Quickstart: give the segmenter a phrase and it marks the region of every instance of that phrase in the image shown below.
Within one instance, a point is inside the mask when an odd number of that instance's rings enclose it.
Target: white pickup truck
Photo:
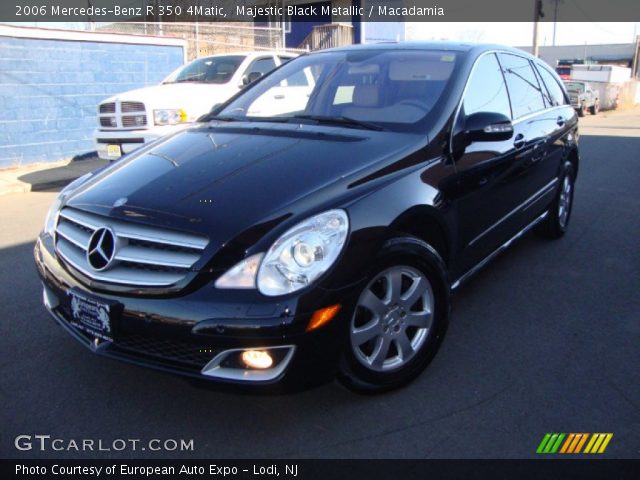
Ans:
[[[98,127],[94,132],[94,141],[96,150],[100,158],[114,160],[158,138],[184,128],[209,111],[215,105],[225,101],[247,85],[296,56],[292,54],[279,52],[253,52],[243,53],[223,54],[200,58],[179,68],[163,80],[161,84],[125,92],[108,98],[98,105]]]

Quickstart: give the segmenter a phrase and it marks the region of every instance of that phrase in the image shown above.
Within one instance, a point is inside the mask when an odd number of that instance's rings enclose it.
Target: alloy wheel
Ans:
[[[379,273],[367,286],[360,295],[350,326],[351,345],[358,361],[368,369],[378,372],[385,372],[397,369],[407,364],[420,350],[425,343],[430,333],[433,320],[434,296],[431,285],[424,273],[414,267],[406,266],[394,266]]]
[[[561,227],[565,228],[567,223],[570,210],[571,206],[571,193],[572,187],[570,179],[567,174],[564,178],[558,204],[558,220]]]

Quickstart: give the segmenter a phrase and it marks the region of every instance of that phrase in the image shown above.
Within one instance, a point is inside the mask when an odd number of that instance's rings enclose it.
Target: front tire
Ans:
[[[573,203],[575,176],[575,171],[573,165],[567,161],[564,166],[563,174],[560,179],[560,187],[557,194],[548,211],[547,219],[536,228],[536,232],[542,236],[549,238],[556,239],[562,237],[567,231],[572,211]]]
[[[446,330],[449,314],[449,290],[446,268],[436,251],[427,244],[414,237],[396,238],[388,243],[374,263],[368,276],[369,281],[360,293],[350,320],[348,336],[340,366],[339,380],[348,388],[363,393],[377,393],[395,389],[408,383],[420,374],[435,356]]]
[[[600,108],[599,103],[599,101],[596,101],[590,108],[589,106],[589,110],[592,116],[593,115],[597,115],[597,112],[598,114]]]

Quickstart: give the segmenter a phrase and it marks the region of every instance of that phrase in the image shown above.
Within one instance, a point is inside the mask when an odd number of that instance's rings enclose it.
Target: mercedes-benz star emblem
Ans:
[[[105,270],[112,262],[115,256],[116,250],[116,238],[114,233],[109,227],[103,227],[98,229],[91,235],[87,251],[87,260],[89,264],[94,270],[99,271]]]

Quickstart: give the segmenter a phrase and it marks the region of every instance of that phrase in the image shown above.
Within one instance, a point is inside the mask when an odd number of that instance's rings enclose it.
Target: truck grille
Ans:
[[[59,212],[55,237],[57,254],[68,264],[81,273],[94,280],[114,284],[151,287],[169,286],[183,279],[200,258],[209,240],[203,237],[154,227],[135,224],[66,207]],[[104,265],[87,253],[92,236],[99,230],[99,234],[108,230],[109,241],[106,246],[110,260],[104,259]]]
[[[117,122],[115,117],[113,116],[102,116],[104,117],[100,117],[100,125],[103,127],[109,127],[113,128],[117,127]]]
[[[107,103],[104,103],[100,105],[99,109],[100,113],[115,113],[115,103],[111,102]]]
[[[123,127],[134,127],[143,126],[147,124],[147,120],[146,115],[136,115],[132,116],[122,116],[122,123]]]
[[[146,128],[147,124],[147,114],[144,103],[131,101],[115,102],[108,102],[100,104],[98,109],[99,113],[98,120],[100,127],[105,130],[125,130]]]
[[[143,112],[145,111],[145,107],[143,103],[141,102],[136,102],[124,101],[126,102],[121,102],[121,112]]]

